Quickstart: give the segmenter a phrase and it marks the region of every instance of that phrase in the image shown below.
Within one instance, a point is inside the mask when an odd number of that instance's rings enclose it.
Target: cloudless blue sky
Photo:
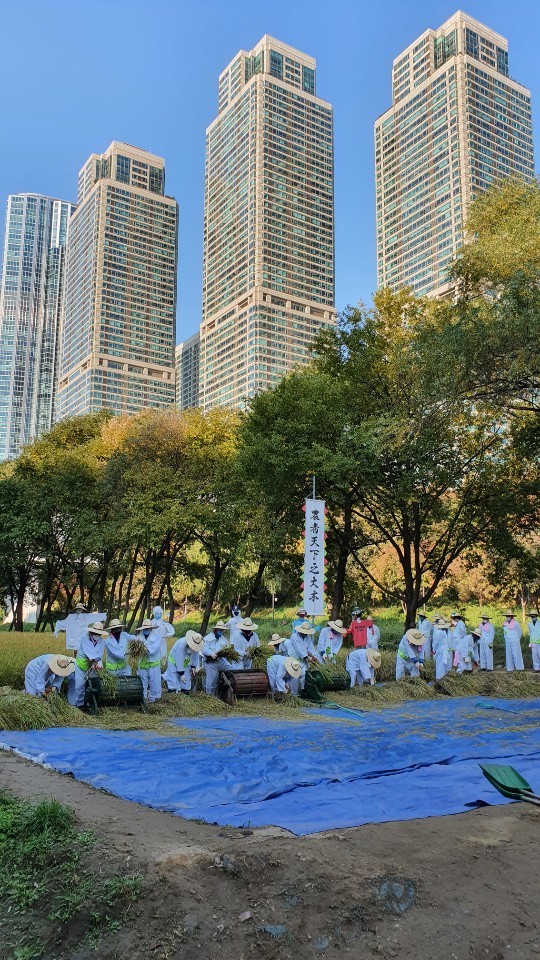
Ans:
[[[34,192],[75,201],[78,171],[91,152],[102,152],[113,139],[126,141],[163,156],[166,162],[166,190],[180,203],[180,216],[177,341],[197,330],[201,311],[205,127],[217,116],[217,76],[240,49],[251,49],[265,32],[317,58],[317,93],[335,106],[336,306],[340,309],[361,299],[369,300],[376,286],[373,138],[373,121],[391,105],[391,68],[394,57],[426,29],[438,27],[459,8],[450,0],[270,0],[91,0],[0,0],[0,192],[2,239],[5,202],[9,193]],[[532,90],[534,117],[540,100],[538,60],[540,5],[536,0],[468,0],[465,11],[509,38],[510,75]]]

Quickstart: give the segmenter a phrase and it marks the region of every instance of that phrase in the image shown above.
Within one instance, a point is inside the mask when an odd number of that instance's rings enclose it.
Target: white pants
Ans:
[[[357,648],[347,655],[346,668],[350,677],[350,688],[354,687],[357,682],[360,687],[365,681],[369,683],[374,676],[374,672],[368,661],[366,649],[362,648]]]
[[[131,677],[132,674],[130,666],[127,663],[126,666],[116,669],[104,668],[104,674],[117,678],[120,677]]]
[[[540,642],[532,642],[531,646],[532,660],[533,669],[536,671],[540,671]]]
[[[82,670],[76,663],[74,672],[75,682],[75,705],[78,707],[83,707],[85,698],[85,688],[86,680],[90,672]]]
[[[434,655],[435,661],[436,680],[440,679],[446,675],[450,668],[448,660],[449,655],[446,646],[442,648],[438,648]]]
[[[402,658],[399,654],[396,659],[396,680],[402,679],[406,675],[413,677],[419,677],[420,673],[419,664],[411,662]]]
[[[479,648],[480,646],[480,669],[492,671],[494,669],[493,656],[493,647],[487,641],[480,639]]]
[[[505,640],[506,654],[506,671],[524,670],[524,665],[520,642],[516,637]]]
[[[472,658],[468,658],[470,662],[466,662],[465,658],[460,657],[458,665],[456,671],[457,674],[461,674],[465,672],[469,672],[473,670],[472,662]]]
[[[161,666],[159,662],[157,666],[146,668],[139,667],[137,673],[141,679],[143,686],[143,693],[144,699],[151,703],[161,698],[162,693],[161,672]]]
[[[219,675],[220,671],[228,669],[231,669],[231,664],[224,658],[218,658],[214,661],[209,660],[205,661],[205,690],[206,694],[215,696],[217,694]]]
[[[166,683],[169,692],[180,692],[182,691],[189,692],[192,687],[193,679],[190,667],[185,668],[183,673],[178,672],[173,665],[169,663],[166,671],[162,674],[162,678]]]

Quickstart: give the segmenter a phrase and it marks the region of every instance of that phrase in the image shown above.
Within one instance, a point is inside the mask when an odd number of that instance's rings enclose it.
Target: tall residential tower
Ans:
[[[199,407],[199,368],[200,346],[200,336],[198,332],[176,346],[175,351],[176,377],[176,406],[181,410]]]
[[[394,61],[392,75],[393,105],[375,123],[378,285],[394,288],[409,284],[417,294],[443,295],[449,290],[447,270],[462,242],[463,223],[471,200],[499,179],[512,175],[528,178],[534,174],[530,91],[509,77],[508,40],[459,10],[437,30],[427,30]]]
[[[204,410],[217,405],[241,405],[261,390],[271,387],[286,373],[309,358],[309,347],[321,327],[334,323],[333,108],[316,94],[316,60],[266,35],[251,52],[240,51],[219,78],[218,115],[207,131],[206,150],[203,287],[203,318],[200,334],[200,402]]]
[[[24,445],[35,439],[52,426],[58,358],[58,341],[66,243],[70,217],[74,208],[70,203],[34,194],[19,194],[8,197],[2,276],[0,291],[0,461],[17,457]]]
[[[163,159],[125,143],[113,142],[104,154],[91,156],[79,174],[78,205],[70,223],[61,342],[57,414],[58,418],[109,408],[117,413],[133,413],[145,407],[163,407],[175,402],[174,362],[178,211],[176,201],[164,195],[165,172]]]

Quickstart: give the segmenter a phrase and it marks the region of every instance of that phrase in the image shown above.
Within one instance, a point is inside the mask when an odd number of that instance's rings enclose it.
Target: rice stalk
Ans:
[[[147,657],[147,648],[143,641],[140,637],[136,637],[129,640],[127,646],[127,658],[131,668],[134,673],[137,669],[139,660]]]
[[[269,657],[273,656],[276,652],[275,647],[265,644],[261,644],[261,646],[250,646],[247,650],[247,656],[252,660],[252,669],[266,670],[266,663]]]
[[[230,662],[239,662],[242,658],[236,650],[233,644],[229,644],[223,648],[219,652],[219,656],[226,659]]]
[[[0,729],[7,730],[22,730],[43,729],[62,726],[82,726],[87,724],[86,717],[76,708],[68,704],[66,700],[57,693],[50,694],[48,698],[42,698],[4,687],[0,690]]]

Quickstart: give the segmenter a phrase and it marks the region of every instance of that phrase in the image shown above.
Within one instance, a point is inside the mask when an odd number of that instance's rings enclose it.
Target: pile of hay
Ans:
[[[487,672],[472,672],[460,674],[450,673],[435,682],[436,688],[445,694],[454,697],[481,696],[488,697],[514,699],[540,698],[540,675],[530,672],[520,671],[508,672],[500,670]]]
[[[72,707],[60,694],[53,693],[47,698],[41,698],[3,686],[0,690],[0,730],[21,730],[44,729],[52,727],[75,726],[83,726],[88,724],[87,718],[76,707]]]
[[[247,650],[247,656],[252,660],[252,669],[262,670],[266,670],[266,665],[267,659],[276,653],[275,647],[266,644],[262,644],[259,646],[250,646]]]

